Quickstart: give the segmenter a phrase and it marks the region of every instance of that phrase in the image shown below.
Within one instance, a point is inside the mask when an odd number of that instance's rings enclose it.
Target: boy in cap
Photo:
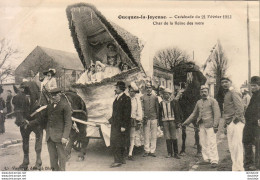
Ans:
[[[129,138],[131,111],[131,101],[130,97],[125,94],[124,92],[126,88],[125,83],[122,81],[118,81],[116,85],[115,93],[117,96],[113,103],[113,107],[112,116],[109,120],[109,121],[111,125],[110,146],[113,153],[114,159],[114,163],[111,164],[111,167],[118,167],[125,163],[125,159],[124,158],[126,146],[128,145]]]
[[[152,93],[152,87],[151,83],[147,83],[145,86],[146,93],[141,97],[142,104],[143,108],[144,116],[144,148],[145,152],[143,156],[145,157],[149,155],[153,157],[156,157],[155,152],[156,148],[157,134],[157,127],[159,116],[159,104],[158,97]]]
[[[253,76],[250,83],[251,89],[253,94],[247,109],[246,108],[245,117],[245,125],[243,133],[243,139],[245,154],[245,164],[244,166],[246,170],[255,170],[260,169],[260,77],[258,76]],[[254,158],[253,150],[253,145],[255,145],[255,161],[254,163],[253,156]]]
[[[167,150],[168,154],[166,157],[167,158],[173,157],[177,159],[180,159],[178,152],[177,132],[182,120],[181,119],[182,115],[180,114],[182,113],[179,105],[178,101],[174,99],[171,97],[172,93],[171,89],[166,88],[163,93],[163,95],[162,100],[160,104],[159,119],[159,126],[163,126],[164,134],[166,141]]]
[[[218,128],[220,117],[220,111],[218,103],[214,98],[210,97],[209,96],[209,88],[206,86],[201,86],[200,94],[202,98],[198,100],[192,114],[189,117],[183,124],[183,125],[187,125],[189,124],[196,119],[197,123],[199,126],[199,133],[200,141],[202,148],[202,156],[204,161],[198,163],[202,165],[207,164],[211,164],[211,168],[216,168],[218,164],[219,159],[217,147],[216,134],[218,130]]]
[[[244,105],[243,101],[239,92],[235,91],[233,87],[232,86],[232,81],[228,78],[227,77],[223,77],[222,79],[221,77],[221,86],[223,87],[225,96],[224,95],[224,100],[223,117],[225,121],[225,125],[227,129],[227,134],[229,149],[231,155],[232,163],[232,171],[244,171],[243,162],[243,147],[242,138],[245,120],[244,115]]]

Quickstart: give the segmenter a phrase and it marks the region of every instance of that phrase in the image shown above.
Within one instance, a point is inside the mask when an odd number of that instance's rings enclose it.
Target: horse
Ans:
[[[172,70],[174,74],[174,84],[177,85],[181,86],[181,88],[185,90],[184,91],[179,101],[182,110],[183,118],[183,122],[190,116],[194,109],[197,102],[200,98],[200,87],[205,84],[207,79],[206,78],[199,69],[199,67],[192,62],[183,62],[185,63],[181,63],[172,69]],[[195,143],[197,147],[197,155],[201,155],[201,147],[199,141],[199,132],[198,125],[197,125],[194,120],[193,124],[195,132]],[[186,131],[186,127],[182,127],[182,147],[180,152],[181,156],[185,154]]]
[[[51,103],[51,98],[50,94],[46,91],[42,90],[40,92],[39,87],[36,82],[32,81],[28,81],[21,84],[24,88],[24,92],[19,92],[16,87],[15,89],[19,96],[13,99],[18,99],[22,100],[23,96],[19,95],[19,94],[23,94],[28,96],[26,97],[30,99],[30,104],[27,109],[25,113],[24,118],[29,121],[29,127],[23,118],[16,117],[17,121],[17,124],[19,124],[23,142],[24,159],[22,164],[19,167],[23,169],[27,169],[29,164],[29,137],[31,132],[35,132],[36,136],[35,148],[37,156],[37,160],[33,169],[40,170],[42,163],[41,156],[42,140],[43,130],[46,126],[46,118],[47,113],[46,108],[38,113],[35,113],[36,112],[37,109]],[[86,138],[86,125],[78,123],[74,123],[71,131],[68,145],[66,146],[66,150],[69,156],[72,147],[75,141],[78,140],[81,142],[82,146],[80,149],[79,159],[84,160],[84,156],[86,152],[86,148],[88,144],[88,138]],[[76,92],[68,91],[62,93],[62,98],[66,98],[71,107],[73,117],[86,121],[88,120],[86,107],[85,103],[79,95],[78,96]],[[15,109],[17,109],[17,103],[14,104]],[[35,114],[32,118],[31,114]]]
[[[16,117],[16,119],[15,124],[19,127],[23,142],[23,151],[24,155],[22,164],[18,167],[25,170],[28,169],[29,161],[29,139],[31,132],[34,132],[36,136],[35,142],[36,160],[35,164],[33,168],[34,169],[40,169],[42,164],[41,156],[42,144],[43,132],[43,128],[42,124],[39,124],[33,127],[29,127],[25,126],[27,125],[26,121],[32,121],[38,118],[40,118],[40,116],[30,117],[30,113],[34,112],[38,107],[37,103],[39,99],[40,95],[40,93],[39,88],[35,82],[22,82],[24,83],[20,84],[20,88],[13,86],[14,90],[16,94],[13,98],[12,102],[14,106],[14,113]]]

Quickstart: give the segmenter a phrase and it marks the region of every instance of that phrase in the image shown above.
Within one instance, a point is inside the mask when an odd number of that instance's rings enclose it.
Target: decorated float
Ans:
[[[67,7],[66,11],[72,38],[81,61],[85,69],[85,71],[80,78],[81,80],[74,84],[72,86],[85,102],[88,112],[88,116],[87,137],[98,138],[104,138],[106,145],[109,146],[109,137],[110,133],[109,126],[107,126],[108,120],[112,114],[112,105],[115,98],[115,85],[117,81],[124,81],[127,85],[134,81],[140,87],[141,87],[146,77],[145,73],[140,62],[140,54],[142,50],[142,46],[139,39],[124,29],[106,19],[95,7],[89,4],[79,3]],[[96,79],[92,78],[97,75],[97,71],[101,73],[102,78]],[[100,70],[96,69],[99,64],[104,69]],[[113,59],[113,64],[109,61]],[[92,72],[91,67],[94,71]]]

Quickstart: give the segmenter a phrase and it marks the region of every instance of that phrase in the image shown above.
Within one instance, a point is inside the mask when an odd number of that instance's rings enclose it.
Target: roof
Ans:
[[[78,56],[76,53],[72,53],[59,50],[57,50],[40,46],[36,46],[39,48],[43,51],[57,63],[67,69],[79,70],[83,70],[84,69]]]
[[[88,67],[91,63],[90,60],[91,56],[87,51],[89,44],[86,42],[90,39],[94,40],[98,39],[98,41],[93,41],[93,45],[97,42],[102,43],[112,37],[120,48],[123,50],[130,60],[132,65],[141,67],[140,59],[140,55],[142,48],[139,44],[138,38],[122,28],[117,25],[113,23],[108,21],[94,6],[86,3],[79,3],[72,5],[68,6],[66,10],[69,23],[69,27],[71,31],[71,35],[73,39],[74,45],[78,53],[82,63],[84,67]]]

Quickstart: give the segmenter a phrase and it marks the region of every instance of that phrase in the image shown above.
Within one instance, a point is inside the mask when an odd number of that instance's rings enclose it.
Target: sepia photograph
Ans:
[[[51,175],[50,171],[102,171],[145,172],[150,171],[174,173],[192,171],[202,175],[207,172],[217,172],[222,173],[236,171],[244,172],[242,179],[259,180],[260,160],[260,73],[259,42],[259,1],[166,1],[154,0],[148,1],[60,0],[1,0],[0,5],[0,169],[2,180],[17,179],[21,180],[30,179],[28,172],[34,172]]]

